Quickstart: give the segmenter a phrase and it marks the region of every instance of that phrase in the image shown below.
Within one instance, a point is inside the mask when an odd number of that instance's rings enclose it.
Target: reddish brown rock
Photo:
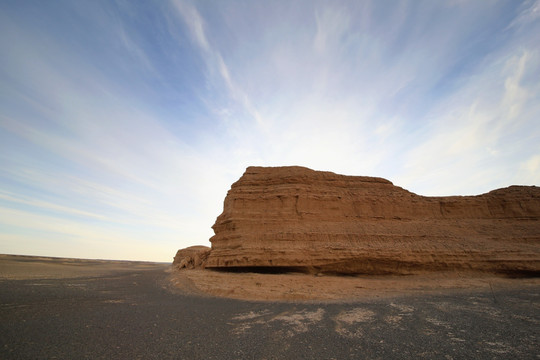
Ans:
[[[206,246],[193,246],[179,250],[173,260],[173,265],[178,269],[185,269],[204,268],[204,265],[208,257],[210,252],[210,248]]]
[[[207,268],[292,268],[304,271],[351,274],[406,274],[439,270],[471,270],[520,274],[538,274],[540,270],[540,188],[533,186],[513,186],[476,196],[424,197],[405,190],[382,178],[338,175],[330,172],[315,171],[301,167],[249,167],[241,178],[233,184],[225,199],[223,212],[217,219],[213,227],[215,234],[211,239],[212,249],[205,264]]]

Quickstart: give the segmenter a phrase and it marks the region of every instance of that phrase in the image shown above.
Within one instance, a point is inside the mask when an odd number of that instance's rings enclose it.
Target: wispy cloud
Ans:
[[[345,9],[329,7],[315,10],[316,28],[316,32],[313,43],[315,50],[319,53],[325,53],[333,50],[332,45],[340,43],[342,38],[348,34],[350,18]]]
[[[34,59],[30,62],[10,63],[11,70],[24,75],[2,90],[11,92],[0,118],[3,142],[1,175],[4,180],[4,192],[0,202],[6,213],[2,225],[21,230],[29,227],[46,232],[70,233],[76,241],[101,241],[129,244],[127,237],[121,233],[129,228],[141,233],[133,240],[144,241],[144,236],[149,236],[148,228],[156,232],[146,240],[151,242],[160,237],[159,241],[169,246],[166,253],[160,244],[161,253],[155,260],[168,259],[178,244],[188,245],[194,242],[206,242],[210,236],[213,219],[218,213],[229,179],[223,181],[221,175],[211,175],[221,166],[212,159],[201,158],[201,153],[188,145],[164,126],[163,119],[158,112],[136,102],[137,94],[130,91],[130,85],[111,78],[56,42],[51,42],[47,50],[37,44],[35,36],[11,23],[9,40],[17,39],[10,47],[24,59]],[[137,53],[144,68],[154,69],[147,55],[129,40],[125,32],[119,32],[120,39],[128,47],[127,51]],[[55,54],[72,57],[73,63],[67,67],[60,67],[55,63],[59,58]],[[92,220],[100,220],[101,224],[77,228],[77,224]],[[100,229],[112,225],[123,229],[105,233]],[[107,257],[126,258],[122,252],[111,252]],[[11,211],[22,206],[15,217]]]
[[[540,0],[529,0],[527,1],[523,1],[520,6],[521,10],[514,20],[510,24],[508,28],[519,27],[528,25],[537,21],[540,19]]]
[[[220,52],[210,45],[205,33],[203,20],[195,6],[182,0],[173,0],[173,3],[180,16],[188,28],[193,40],[202,51],[202,57],[206,64],[210,73],[218,73],[221,79],[229,93],[230,97],[243,107],[260,126],[264,125],[263,120],[247,94],[242,89],[234,80],[231,75],[230,71]]]
[[[530,181],[532,173],[524,176],[520,179],[515,177],[519,162],[519,157],[535,157],[539,153],[534,144],[538,141],[539,134],[534,127],[536,112],[529,112],[540,99],[540,93],[538,85],[525,81],[524,74],[539,69],[538,52],[533,53],[526,51],[503,62],[498,59],[461,88],[459,93],[446,99],[430,116],[433,120],[422,141],[407,153],[407,162],[405,166],[410,172],[401,179],[406,187],[424,186],[428,193],[436,193],[441,190],[440,178],[448,178],[446,193],[458,192],[467,186],[471,194],[482,192],[509,184]]]

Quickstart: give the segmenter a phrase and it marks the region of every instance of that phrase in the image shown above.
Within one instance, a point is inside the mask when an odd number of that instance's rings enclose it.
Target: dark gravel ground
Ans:
[[[240,301],[190,295],[167,289],[167,273],[161,269],[123,271],[103,276],[67,279],[19,280],[0,280],[0,359],[352,359],[540,359],[540,287],[525,290],[449,293],[437,295],[416,295],[349,303],[273,303]]]

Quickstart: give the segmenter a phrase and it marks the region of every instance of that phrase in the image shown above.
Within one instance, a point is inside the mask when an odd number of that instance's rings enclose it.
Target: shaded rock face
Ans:
[[[406,274],[439,270],[471,270],[536,275],[540,272],[540,188],[533,186],[513,186],[477,196],[425,197],[407,191],[382,178],[338,175],[330,172],[315,171],[301,167],[249,167],[241,178],[233,184],[225,199],[223,212],[217,219],[213,227],[215,234],[211,239],[212,247],[205,264],[206,268],[235,269],[257,268],[262,269],[295,269],[304,271],[346,274]]]
[[[179,250],[173,260],[173,265],[178,269],[186,269],[203,268],[206,262],[210,252],[210,248],[205,246],[193,246]]]

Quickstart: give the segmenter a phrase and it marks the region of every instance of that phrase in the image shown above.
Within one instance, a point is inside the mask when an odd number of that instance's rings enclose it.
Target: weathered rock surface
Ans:
[[[173,265],[178,269],[185,269],[204,268],[204,265],[206,262],[210,252],[210,248],[206,246],[193,246],[179,250],[173,260]]]
[[[206,268],[239,269],[253,268],[266,269],[295,269],[304,271],[349,274],[406,274],[440,270],[467,270],[536,275],[540,274],[540,188],[533,186],[513,186],[476,196],[424,197],[405,190],[382,178],[338,175],[330,172],[315,171],[301,167],[249,167],[241,178],[233,184],[224,202],[224,211],[217,219],[213,227],[215,234],[211,239],[212,247],[207,259],[203,259],[206,255],[198,257]]]

